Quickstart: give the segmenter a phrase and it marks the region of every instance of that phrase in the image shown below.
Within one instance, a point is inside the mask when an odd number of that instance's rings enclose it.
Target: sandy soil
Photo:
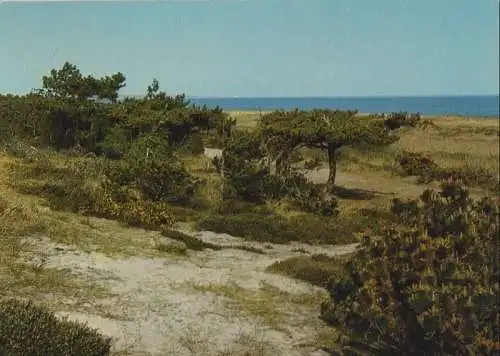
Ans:
[[[47,239],[41,239],[36,243],[38,252],[44,255],[46,266],[72,270],[75,276],[109,288],[110,296],[87,305],[79,305],[80,312],[73,311],[78,303],[78,296],[59,307],[58,315],[85,322],[115,339],[114,351],[128,350],[127,354],[140,355],[325,355],[323,351],[302,345],[312,344],[315,335],[325,326],[318,318],[318,305],[300,303],[301,298],[312,297],[322,290],[306,283],[265,272],[266,267],[278,260],[300,255],[296,248],[303,248],[311,253],[323,252],[332,255],[352,252],[356,245],[334,246],[313,246],[298,244],[283,245],[263,244],[245,241],[228,235],[209,232],[192,232],[181,226],[179,228],[206,241],[222,245],[246,245],[265,249],[266,255],[237,249],[207,250],[196,252],[190,251],[188,256],[174,256],[165,254],[165,258],[111,258],[97,252],[87,253],[68,246],[56,244]],[[279,327],[271,325],[265,315],[260,317],[245,310],[246,305],[250,308],[256,303],[255,296],[266,291],[275,293],[277,298],[269,301],[268,307],[279,315]],[[219,290],[239,291],[239,304],[231,300],[231,293],[218,293]],[[261,300],[259,305],[265,306],[267,302]]]

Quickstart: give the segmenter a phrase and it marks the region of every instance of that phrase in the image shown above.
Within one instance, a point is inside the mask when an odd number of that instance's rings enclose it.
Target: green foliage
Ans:
[[[499,258],[496,250],[499,231],[499,203],[486,198],[474,202],[463,187],[455,181],[451,180],[444,184],[440,193],[428,190],[423,193],[419,201],[408,202],[394,201],[392,210],[404,227],[389,226],[379,237],[368,234],[364,237],[361,247],[346,266],[341,278],[331,283],[329,290],[331,301],[322,305],[322,318],[330,324],[337,327],[342,335],[340,340],[347,354],[460,355],[495,355],[499,353],[498,335],[499,315],[497,303],[499,272]]]
[[[105,356],[110,354],[111,344],[111,339],[102,336],[95,330],[81,324],[67,320],[59,320],[54,314],[43,308],[36,306],[32,303],[11,299],[0,301],[0,354],[15,356],[70,356],[74,355],[89,356]]]
[[[261,203],[265,201],[264,184],[263,179],[267,173],[267,168],[264,164],[260,141],[258,136],[252,133],[237,132],[226,142],[221,160],[215,158],[214,163],[218,171],[220,171],[222,162],[224,163],[224,190],[223,194],[225,199],[233,199],[237,198],[248,202],[257,203]]]
[[[223,160],[224,164],[225,194],[225,199],[240,199],[253,203],[262,203],[267,200],[278,200],[284,198],[292,199],[303,211],[319,214],[325,216],[337,216],[337,201],[332,198],[325,199],[323,192],[315,185],[307,181],[303,174],[295,173],[290,173],[286,175],[272,175],[267,164],[260,134],[236,132],[226,143],[222,159],[214,158],[214,163],[219,171]]]
[[[230,122],[220,108],[208,109],[204,107],[190,106],[184,95],[169,96],[164,92],[159,92],[159,82],[154,80],[145,98],[127,98],[118,102],[118,92],[125,84],[125,77],[120,73],[97,79],[91,76],[84,77],[76,66],[66,62],[61,70],[53,69],[48,76],[42,78],[43,88],[24,96],[0,96],[0,130],[3,140],[15,136],[37,146],[48,146],[58,149],[70,150],[78,146],[84,152],[92,152],[98,155],[103,154],[111,158],[119,158],[126,154],[133,141],[145,134],[160,133],[168,137],[169,145],[177,148],[185,144],[193,134],[205,131],[217,131],[223,122]],[[200,153],[199,141],[197,146],[190,147]]]
[[[327,152],[330,171],[327,189],[332,192],[335,181],[338,149],[346,145],[389,145],[397,140],[398,136],[391,133],[391,131],[402,126],[394,119],[390,118],[386,120],[382,117],[376,115],[365,117],[358,116],[357,111],[323,110],[316,109],[309,111],[301,111],[297,110],[288,112],[278,111],[264,115],[261,120],[258,130],[270,158],[277,161],[278,175],[288,172],[293,151],[300,147],[318,148]]]
[[[278,200],[283,198],[287,198],[291,200],[303,211],[316,214],[323,216],[333,217],[338,215],[337,202],[333,197],[325,197],[320,187],[311,183],[301,174],[294,173],[284,177],[280,176],[265,176],[263,190],[267,199],[271,199]]]
[[[83,77],[76,65],[66,62],[60,70],[52,69],[50,75],[42,77],[43,88],[41,92],[48,96],[54,96],[58,98],[72,98],[80,100],[84,100],[90,98],[107,99],[113,102],[117,100],[118,96],[118,91],[125,86],[125,76],[120,72],[113,75],[97,79],[91,76]]]

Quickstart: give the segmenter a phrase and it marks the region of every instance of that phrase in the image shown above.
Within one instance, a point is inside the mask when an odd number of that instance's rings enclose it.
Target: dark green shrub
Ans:
[[[60,320],[52,313],[31,303],[11,299],[0,301],[0,355],[11,356],[104,356],[110,355],[111,339],[101,335],[95,330],[81,324],[67,320]]]
[[[132,142],[132,138],[130,132],[125,128],[118,126],[116,126],[109,129],[107,133],[99,144],[98,146],[101,152],[108,158],[114,159],[118,159],[124,156],[130,149]]]
[[[448,181],[439,193],[429,190],[425,191],[418,202],[394,202],[393,212],[404,227],[388,226],[380,236],[366,235],[359,249],[346,265],[341,277],[331,283],[329,287],[330,301],[322,305],[322,317],[327,323],[338,328],[339,341],[348,355],[386,355],[390,354],[415,355],[498,355],[500,351],[498,340],[500,316],[497,301],[499,290],[499,260],[497,250],[499,231],[499,202],[484,198],[478,201],[473,201],[466,190],[454,181]]]

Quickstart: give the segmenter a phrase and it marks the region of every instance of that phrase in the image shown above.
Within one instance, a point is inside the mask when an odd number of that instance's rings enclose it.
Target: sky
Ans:
[[[499,0],[229,0],[132,2],[58,1],[9,2],[0,0],[0,93],[22,94],[41,87],[41,77],[68,61],[78,66],[82,73],[99,76],[122,72],[127,77],[127,85],[120,93],[126,95],[142,95],[155,77],[159,80],[161,89],[171,94],[184,93],[190,96],[213,97],[381,96],[486,95],[499,93]]]

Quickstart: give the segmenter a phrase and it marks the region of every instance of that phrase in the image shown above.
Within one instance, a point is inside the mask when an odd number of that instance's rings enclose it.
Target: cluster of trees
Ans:
[[[267,199],[286,196],[298,198],[304,207],[320,200],[322,203],[314,204],[316,208],[307,210],[321,211],[332,216],[333,198],[339,149],[346,145],[377,146],[390,145],[399,139],[397,129],[404,126],[416,126],[420,119],[420,114],[395,113],[384,115],[357,116],[357,111],[323,110],[295,111],[276,111],[262,116],[254,132],[237,133],[225,141],[222,159],[216,159],[215,164],[222,172],[227,183],[226,187],[233,190],[228,194],[252,202],[261,202]],[[301,171],[292,169],[291,161],[294,151],[302,147],[317,148],[328,152],[329,178],[325,190],[320,191],[318,187],[308,183]]]
[[[77,147],[85,152],[112,157],[121,157],[129,149],[131,144],[140,137],[153,134],[163,137],[173,146],[183,143],[192,133],[217,128],[226,116],[219,108],[211,109],[191,105],[184,95],[170,96],[160,90],[158,81],[154,80],[148,88],[145,98],[127,98],[118,102],[118,91],[125,86],[125,77],[121,72],[100,78],[82,75],[76,66],[66,62],[62,69],[50,71],[50,75],[42,77],[43,87],[24,96],[15,96],[9,95],[0,97],[0,124],[4,138],[15,137],[40,146],[49,146],[59,150]]]

